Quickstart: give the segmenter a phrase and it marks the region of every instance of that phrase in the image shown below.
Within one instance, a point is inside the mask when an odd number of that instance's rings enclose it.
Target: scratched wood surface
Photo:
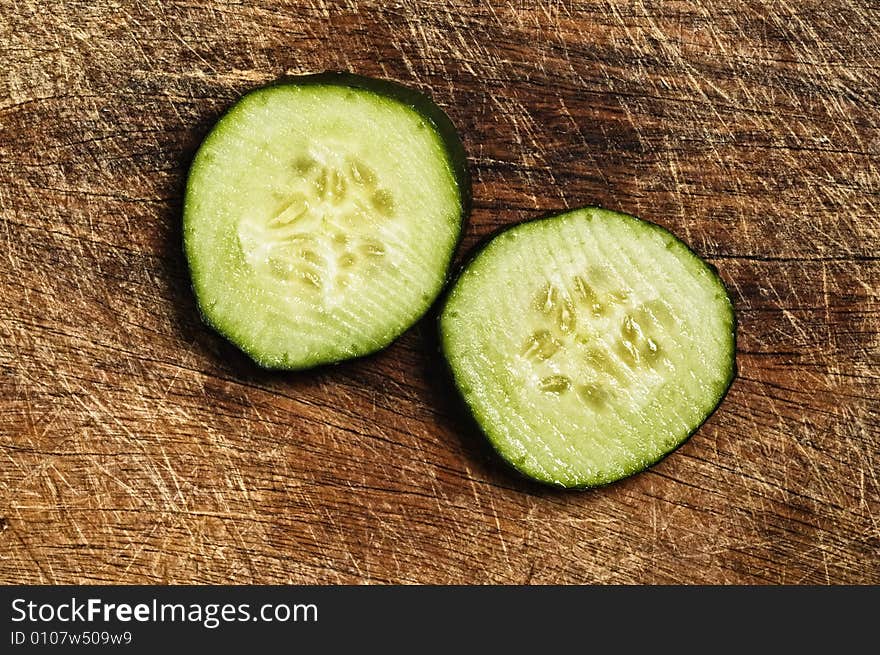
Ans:
[[[880,486],[878,482],[880,346],[880,10],[870,2],[467,2],[145,2],[0,0],[0,452],[0,581],[37,583],[880,583]],[[739,376],[720,410],[684,447],[649,471],[598,491],[565,493],[531,485],[508,473],[469,423],[441,371],[431,319],[421,322],[383,354],[302,375],[263,373],[198,321],[181,250],[180,211],[184,175],[196,147],[218,115],[244,91],[280,76],[336,68],[397,80],[431,93],[462,131],[474,176],[474,211],[459,256],[495,228],[563,208],[596,203],[642,216],[671,228],[720,269],[739,315]]]

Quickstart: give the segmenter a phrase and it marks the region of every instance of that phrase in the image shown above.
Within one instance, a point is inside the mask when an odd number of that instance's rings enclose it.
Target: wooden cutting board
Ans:
[[[867,1],[779,2],[396,2],[72,2],[48,8],[36,0],[0,1],[0,240],[0,579],[5,582],[93,583],[880,583],[880,485],[878,481],[880,346],[880,10]],[[185,174],[196,147],[214,121],[244,91],[282,76],[335,68],[396,80],[430,93],[457,124],[468,149],[474,180],[474,211],[458,258],[494,229],[555,210],[594,203],[642,216],[669,228],[719,268],[732,293],[739,319],[738,377],[719,411],[679,450],[644,474],[595,491],[561,492],[530,484],[508,472],[468,421],[443,374],[430,317],[384,352],[360,361],[300,374],[264,373],[199,322],[181,250],[181,201]]]

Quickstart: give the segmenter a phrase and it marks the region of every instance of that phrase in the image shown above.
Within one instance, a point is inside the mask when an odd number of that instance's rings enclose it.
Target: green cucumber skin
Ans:
[[[618,482],[654,467],[686,443],[718,410],[738,375],[737,352],[737,341],[738,321],[728,289],[716,266],[702,259],[689,245],[665,228],[651,221],[596,205],[567,209],[561,212],[551,212],[511,225],[503,226],[480,239],[457,269],[438,304],[439,309],[436,323],[440,353],[445,364],[445,371],[456,390],[464,410],[508,470],[513,472],[522,479],[548,487],[572,491],[598,489]],[[540,478],[516,465],[507,458],[474,413],[448,354],[447,339],[443,329],[443,317],[453,292],[463,273],[495,238],[504,233],[539,221],[550,220],[573,212],[593,210],[609,213],[631,220],[669,236],[685,248],[691,256],[703,262],[711,273],[716,284],[724,290],[730,302],[731,346],[731,356],[723,390],[718,395],[716,402],[704,419],[689,432],[681,441],[642,466],[635,467],[624,475],[580,484],[563,484],[553,480]]]
[[[193,260],[189,257],[187,219],[194,166],[204,145],[222,122],[235,112],[241,102],[251,94],[266,89],[287,85],[348,87],[400,102],[418,114],[432,125],[440,137],[458,188],[459,211],[458,237],[450,252],[440,297],[451,279],[451,265],[468,223],[472,204],[472,181],[467,154],[463,142],[451,120],[439,106],[426,94],[393,81],[369,77],[342,71],[324,71],[324,72],[284,77],[264,85],[250,89],[235,102],[214,122],[209,133],[193,155],[186,180],[183,205],[183,230],[182,247],[190,281],[190,288],[196,301],[197,309],[201,322],[246,354],[260,369],[276,371],[305,371],[375,354],[389,347],[401,334],[396,335],[385,342],[351,357],[341,357],[334,361],[323,361],[298,365],[264,359],[261,352],[256,352],[238,342],[228,330],[209,317],[193,285]],[[437,301],[436,297],[412,324],[414,325],[425,317]]]

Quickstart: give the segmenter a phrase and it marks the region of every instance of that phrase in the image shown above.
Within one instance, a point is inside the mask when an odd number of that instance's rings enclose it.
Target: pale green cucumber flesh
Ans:
[[[735,376],[735,318],[731,302],[718,273],[664,228],[630,216],[598,208],[585,208],[515,226],[492,238],[465,267],[447,296],[440,317],[441,345],[455,382],[480,427],[502,458],[528,477],[559,487],[590,487],[610,483],[647,468],[683,443],[717,407]]]
[[[372,353],[385,347],[421,317],[441,291],[462,226],[467,199],[456,154],[462,149],[420,108],[370,88],[370,80],[348,76],[329,76],[265,87],[247,94],[217,123],[202,144],[191,166],[184,205],[184,248],[202,318],[264,368],[302,369]]]

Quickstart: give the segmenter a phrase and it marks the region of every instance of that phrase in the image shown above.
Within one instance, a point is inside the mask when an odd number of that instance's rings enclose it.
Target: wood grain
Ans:
[[[866,2],[464,2],[145,2],[0,0],[0,208],[3,250],[0,283],[0,581],[57,583],[880,583],[880,406],[880,218],[880,10]],[[218,115],[246,90],[281,75],[340,69],[397,80],[429,92],[461,129],[474,173],[474,212],[460,255],[495,228],[562,208],[596,203],[642,216],[670,228],[716,265],[732,291],[739,319],[739,376],[721,409],[684,447],[649,471],[601,490],[568,494],[533,486],[506,472],[465,417],[441,369],[431,319],[421,322],[383,354],[306,374],[273,374],[260,371],[198,321],[180,246],[180,205],[185,172],[199,142]]]

